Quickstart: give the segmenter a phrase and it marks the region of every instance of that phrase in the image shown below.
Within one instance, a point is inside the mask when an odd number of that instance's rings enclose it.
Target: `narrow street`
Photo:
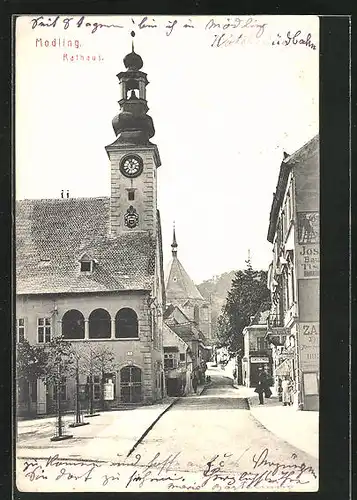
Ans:
[[[23,457],[18,463],[18,469],[27,472],[33,470],[31,466],[25,469],[30,457],[37,458],[34,463],[48,480],[30,478],[39,491],[51,491],[51,484],[56,480],[56,491],[91,491],[95,485],[109,491],[182,491],[196,490],[205,491],[233,491],[247,489],[254,491],[284,490],[303,491],[317,491],[317,460],[276,437],[261,425],[252,415],[246,397],[240,397],[240,390],[232,387],[232,379],[227,376],[229,370],[212,367],[209,371],[212,381],[202,394],[181,398],[161,417],[140,443],[136,442],[140,437],[139,431],[133,440],[126,438],[140,419],[146,419],[149,427],[153,420],[153,409],[144,408],[123,412],[108,412],[92,419],[91,425],[73,430],[74,439],[53,444],[49,440],[48,427],[37,420],[37,434],[20,434],[18,456]],[[87,482],[82,474],[78,475],[78,461],[82,461],[80,471],[91,471]],[[48,458],[57,455],[56,459],[48,464]],[[40,438],[43,432],[47,432],[46,437]],[[132,453],[126,457],[134,446]]]
[[[232,386],[232,380],[219,368],[211,368],[208,372],[213,382],[201,395],[182,398],[159,421],[134,452],[144,456],[158,453],[162,456],[179,454],[180,470],[195,472],[203,471],[201,467],[214,459],[211,470],[218,467],[217,472],[245,472],[254,468],[255,472],[262,472],[267,463],[292,464],[304,464],[312,466],[317,475],[317,461],[305,453],[282,441],[262,426],[250,413],[247,399],[239,395],[239,391]],[[306,473],[303,480],[309,479],[309,489],[316,487],[316,481],[312,474]],[[258,465],[260,455],[262,465]]]

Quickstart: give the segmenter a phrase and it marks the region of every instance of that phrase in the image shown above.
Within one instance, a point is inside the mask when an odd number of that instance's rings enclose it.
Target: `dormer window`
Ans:
[[[89,261],[82,261],[81,264],[81,272],[91,272],[92,270],[92,263]]]
[[[79,259],[80,267],[80,271],[83,273],[89,273],[93,272],[95,262],[96,263],[98,262],[93,258],[87,254],[83,254],[81,258]]]

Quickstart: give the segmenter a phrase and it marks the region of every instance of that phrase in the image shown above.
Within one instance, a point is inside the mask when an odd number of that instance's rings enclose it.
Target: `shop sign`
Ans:
[[[319,217],[319,212],[315,211],[303,212],[297,212],[298,240],[299,244],[314,243],[319,243],[320,222]]]
[[[269,358],[267,357],[251,357],[250,359],[251,363],[269,363]]]
[[[309,346],[301,345],[300,348],[300,367],[302,371],[319,371],[319,346]]]
[[[293,352],[283,352],[276,355],[277,360],[278,359],[293,359],[295,357],[295,353]]]
[[[320,337],[319,332],[319,322],[305,322],[299,324],[299,346],[318,346]]]
[[[319,244],[304,244],[298,245],[297,252],[297,279],[318,278],[320,273],[320,251]]]
[[[303,371],[318,371],[319,367],[319,322],[305,322],[299,324],[298,329],[298,342],[300,357],[300,366]]]
[[[113,382],[109,382],[104,384],[104,400],[114,400],[114,386]]]
[[[273,334],[271,335],[280,336],[289,335],[290,331],[290,329],[289,328],[279,327],[272,327],[269,329],[269,333]]]

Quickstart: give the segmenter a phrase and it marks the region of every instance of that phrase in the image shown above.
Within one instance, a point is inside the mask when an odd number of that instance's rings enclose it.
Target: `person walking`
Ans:
[[[259,397],[259,404],[262,405],[264,404],[264,395],[269,388],[268,379],[266,372],[261,367],[259,368],[258,383],[255,392],[257,392]]]
[[[290,406],[292,403],[292,383],[289,376],[287,374],[282,381],[282,401],[284,406]]]
[[[277,388],[278,398],[279,402],[282,402],[282,382],[281,378],[278,378]]]
[[[194,374],[193,377],[192,382],[192,386],[195,394],[197,394],[198,384],[198,380],[196,374]]]

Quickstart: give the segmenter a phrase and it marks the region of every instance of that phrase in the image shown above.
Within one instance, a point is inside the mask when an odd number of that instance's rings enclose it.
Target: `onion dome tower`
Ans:
[[[132,41],[132,51],[124,57],[123,61],[126,71],[120,72],[117,76],[120,88],[120,101],[119,99],[120,110],[119,114],[115,116],[112,122],[114,131],[117,138],[116,144],[137,145],[150,145],[150,139],[154,136],[155,131],[152,119],[147,113],[149,109],[147,104],[146,95],[146,86],[148,85],[147,74],[141,71],[143,64],[143,59],[134,50],[134,44]],[[134,37],[135,33],[130,33]]]

